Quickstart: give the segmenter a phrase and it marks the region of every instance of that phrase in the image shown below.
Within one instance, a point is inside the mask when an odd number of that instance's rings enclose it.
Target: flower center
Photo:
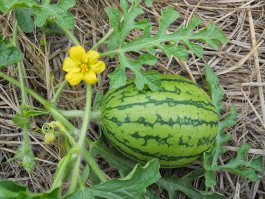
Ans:
[[[87,72],[88,70],[88,65],[86,64],[82,64],[80,65],[81,71],[82,72]]]

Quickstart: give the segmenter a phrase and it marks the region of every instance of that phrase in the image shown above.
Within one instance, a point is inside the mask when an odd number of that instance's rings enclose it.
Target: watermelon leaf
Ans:
[[[137,163],[134,161],[128,158],[115,149],[113,148],[111,148],[105,145],[104,142],[105,141],[104,136],[101,136],[101,137],[97,142],[90,146],[90,149],[93,157],[97,156],[95,155],[99,155],[102,157],[112,166],[117,169],[118,169],[120,176],[123,177],[127,175],[133,168]],[[152,189],[148,188],[147,187],[147,191],[144,194],[145,198],[148,199],[148,198],[153,199],[157,199],[161,198],[157,196]],[[92,177],[94,177],[93,174]]]
[[[33,31],[35,26],[32,17],[32,10],[29,8],[18,8],[16,9],[15,10],[15,16],[19,26],[21,30],[25,32],[25,33],[29,33]]]
[[[250,161],[246,160],[247,151],[248,151],[250,147],[248,144],[244,144],[238,149],[236,157],[223,165],[219,165],[218,162],[219,157],[225,152],[224,146],[226,142],[230,141],[232,136],[229,134],[225,134],[225,129],[232,126],[236,124],[236,119],[237,113],[236,109],[233,105],[230,109],[230,114],[225,118],[219,122],[217,136],[214,145],[208,150],[203,154],[203,166],[205,170],[205,186],[208,188],[216,185],[215,171],[228,171],[235,174],[248,178],[249,180],[256,181],[259,179],[257,172],[262,172],[263,170],[262,158],[258,156],[253,158]],[[205,68],[206,81],[212,97],[213,103],[216,108],[216,112],[220,115],[223,108],[221,102],[223,98],[224,93],[220,86],[218,78],[211,68],[207,64]]]
[[[102,102],[104,95],[103,97],[103,92],[101,91],[96,91],[95,97],[93,101],[94,101],[93,105],[92,110],[96,111],[99,110],[100,106],[101,107]]]
[[[222,109],[223,111],[223,106],[221,102],[222,102],[224,96],[224,92],[220,85],[218,77],[216,75],[210,67],[211,66],[207,65],[205,67],[205,71],[206,83],[209,90],[211,94],[211,98],[214,106],[216,107],[216,111],[219,115],[220,116]]]
[[[95,196],[103,198],[111,199],[115,198],[120,199],[128,198],[129,199],[138,199],[142,198],[141,194],[143,193],[148,186],[156,182],[160,177],[159,168],[159,164],[157,158],[146,163],[143,167],[138,164],[132,170],[126,177],[118,179],[113,179],[106,182],[83,189],[76,192],[68,196],[64,197],[64,199],[85,198],[94,198]]]
[[[31,0],[3,0],[1,1],[0,2],[0,11],[7,13],[11,10],[13,9],[20,8],[29,9],[28,11],[32,10],[31,11],[34,18],[35,25],[38,27],[43,27],[47,22],[52,21],[56,23],[60,26],[65,28],[66,29],[72,29],[74,26],[74,15],[67,11],[75,5],[75,0],[61,0],[57,2],[59,3],[53,4],[52,2],[52,4],[48,1],[41,1],[41,3],[37,3],[37,1]],[[22,28],[23,32],[25,30],[30,31],[32,28],[32,24],[25,29]],[[27,22],[30,23],[29,18],[29,13],[27,13]],[[24,24],[23,27],[25,28]]]
[[[102,157],[112,166],[118,169],[120,176],[123,177],[127,175],[137,163],[132,160],[129,159],[115,149],[109,147],[104,144],[104,137],[102,136],[97,142],[92,144],[90,147],[91,152],[93,157],[97,156],[95,155],[99,155]]]
[[[117,53],[120,61],[119,65],[114,72],[110,74],[111,82],[111,88],[117,88],[125,84],[127,78],[125,72],[127,67],[136,75],[135,83],[138,89],[143,89],[144,85],[148,85],[151,90],[157,90],[159,85],[158,83],[153,83],[158,81],[157,74],[149,74],[147,78],[142,71],[142,65],[156,65],[157,60],[151,57],[155,55],[156,49],[160,49],[168,56],[173,55],[182,60],[188,59],[188,50],[192,51],[197,57],[202,57],[203,53],[203,48],[198,44],[193,41],[197,41],[205,43],[216,49],[218,46],[227,42],[227,40],[223,33],[217,26],[212,23],[205,27],[197,30],[197,27],[202,24],[202,20],[197,17],[194,17],[187,26],[182,25],[175,31],[171,33],[166,32],[170,25],[178,19],[179,13],[171,7],[161,11],[161,16],[158,30],[156,34],[152,35],[152,24],[146,19],[138,20],[139,15],[144,14],[143,9],[139,6],[140,0],[134,0],[130,7],[126,0],[121,0],[120,2],[122,13],[117,9],[111,7],[106,9],[109,19],[109,21],[114,30],[107,42],[108,44],[109,52],[104,53],[104,55],[112,55]],[[126,39],[132,30],[138,30],[143,34],[138,37],[131,40]],[[142,54],[135,62],[127,54],[130,52],[134,52]],[[143,57],[150,57],[150,63],[147,59],[140,59]]]
[[[227,198],[223,195],[219,193],[210,192],[206,191],[201,191],[197,189],[192,187],[192,181],[198,178],[204,174],[203,170],[195,170],[180,178],[178,178],[174,176],[161,178],[157,183],[157,184],[168,192],[169,198],[170,199],[175,199],[176,197],[176,193],[174,192],[178,191],[182,192],[186,195],[192,199],[199,199],[197,198],[204,199],[213,199],[211,198],[220,199],[225,199]]]
[[[156,182],[157,185],[166,190],[171,198],[174,198],[173,195],[176,195],[175,191],[181,192],[194,199],[201,198],[215,198],[226,199],[223,195],[211,192],[205,191],[201,191],[192,187],[192,181],[202,176],[204,171],[200,170],[198,171],[194,171],[181,178],[172,177],[170,178],[165,178],[163,177]],[[94,156],[97,154],[104,158],[110,165],[118,169],[121,176],[126,176],[136,163],[132,160],[129,159],[114,148],[107,147],[104,143],[103,136],[101,139],[91,146]],[[151,196],[149,198],[153,199],[158,198],[152,191],[152,190],[148,188],[146,194],[145,192],[145,197]]]
[[[17,48],[13,46],[9,43],[7,41],[1,40],[1,36],[0,38],[0,67],[2,66],[6,66],[12,64],[14,64],[24,59],[24,54]]]
[[[60,192],[59,188],[54,189],[46,192],[40,193],[33,193],[28,190],[26,186],[20,185],[14,182],[15,181],[4,180],[2,181],[0,181],[0,199],[20,199],[24,198],[31,199],[45,199],[49,198],[60,199]]]
[[[144,0],[146,6],[148,7],[152,7],[153,1],[154,0]]]

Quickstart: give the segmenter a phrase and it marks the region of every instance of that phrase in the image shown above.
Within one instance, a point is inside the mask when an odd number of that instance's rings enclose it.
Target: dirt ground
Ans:
[[[224,117],[227,113],[227,108],[232,104],[236,106],[238,111],[237,124],[226,131],[234,137],[227,145],[228,152],[219,160],[224,163],[234,156],[236,149],[243,143],[251,144],[251,149],[248,153],[249,160],[255,155],[265,155],[265,105],[264,101],[265,89],[265,0],[216,0],[212,1],[200,0],[183,0],[177,1],[169,0],[157,1],[152,8],[144,8],[145,12],[144,17],[148,17],[157,28],[161,9],[171,5],[180,13],[180,17],[169,30],[174,30],[182,23],[187,24],[194,15],[200,16],[206,26],[210,22],[214,22],[222,29],[229,40],[227,44],[216,51],[205,44],[204,49],[204,58],[198,58],[191,54],[186,62],[180,62],[173,57],[169,59],[163,54],[158,53],[159,62],[156,68],[162,73],[180,74],[189,78],[194,78],[198,84],[203,84],[203,67],[207,62],[218,75],[221,85],[225,92],[224,107],[225,105]],[[32,121],[30,135],[34,153],[37,158],[36,165],[33,172],[29,174],[15,161],[6,161],[14,156],[16,150],[22,142],[21,130],[11,121],[19,109],[20,95],[19,89],[0,78],[0,162],[6,162],[0,164],[0,179],[12,179],[24,184],[28,184],[31,190],[37,192],[47,190],[52,182],[52,176],[56,170],[58,162],[64,151],[59,143],[51,145],[44,144],[43,135],[39,132],[43,123],[51,121],[51,117],[45,116],[35,117]],[[25,79],[27,85],[49,99],[51,98],[57,85],[64,80],[65,74],[62,70],[62,63],[68,49],[73,43],[65,36],[46,35],[47,45],[43,45],[43,36],[40,30],[36,29],[32,34],[19,33],[20,48],[25,52],[24,67]],[[79,0],[76,6],[71,10],[75,17],[76,22],[74,33],[83,45],[88,49],[107,33],[110,27],[104,8],[118,5],[118,0]],[[260,199],[265,198],[265,181],[264,174],[259,182],[251,182],[245,179],[226,172],[217,173],[218,183],[214,190],[221,192],[230,198]],[[85,102],[82,85],[74,87],[67,86],[60,97],[59,106],[64,109],[83,109]],[[107,90],[109,81],[108,75],[117,65],[115,58],[105,58],[108,69],[100,77],[99,83],[94,86],[94,90]],[[12,34],[13,14],[4,15],[0,13],[0,33],[11,39]],[[179,169],[162,170],[162,175],[180,175]],[[17,71],[15,66],[9,66],[5,71],[17,79]],[[102,161],[102,166],[109,175],[114,177],[117,172],[107,167]],[[197,162],[182,169],[198,168],[201,163]],[[35,100],[29,97],[29,104],[33,106],[40,106]],[[74,122],[76,126],[81,126],[81,120],[75,118]],[[137,36],[137,31],[133,31],[131,37]],[[187,198],[181,193],[177,198]],[[162,192],[161,198],[168,198]],[[100,47],[99,52],[104,51],[104,47]],[[194,186],[199,186],[197,182]]]

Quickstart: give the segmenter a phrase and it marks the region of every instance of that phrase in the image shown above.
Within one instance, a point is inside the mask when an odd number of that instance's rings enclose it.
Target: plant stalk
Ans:
[[[72,118],[83,118],[85,113],[83,110],[59,110],[65,117]],[[91,111],[90,114],[90,120],[93,121],[100,121],[101,116],[101,112],[99,111]]]
[[[107,34],[100,40],[90,49],[93,50],[96,48],[97,48],[104,43],[113,32],[114,30],[112,27]]]
[[[97,176],[101,182],[106,182],[108,180],[106,176],[98,166],[94,160],[91,155],[88,151],[86,151],[83,156],[86,161],[87,161],[91,168]]]
[[[34,91],[27,87],[24,87],[25,91],[42,104],[47,111],[53,115],[54,119],[58,121],[66,127],[69,131],[72,136],[73,134],[73,132],[77,131],[76,127],[69,121],[55,108],[53,106],[51,103],[42,97]],[[21,86],[18,81],[11,77],[0,71],[0,77],[1,77],[6,80],[18,87],[21,88]]]
[[[108,51],[104,53],[101,53],[100,56],[101,57],[112,55],[121,53],[120,52],[120,49],[116,49],[118,50]]]
[[[67,29],[63,26],[61,26],[58,24],[57,24],[64,32],[73,42],[75,45],[80,45],[80,43],[72,33],[72,32]]]
[[[81,161],[81,157],[83,152],[85,137],[86,139],[86,134],[89,124],[89,118],[91,107],[92,90],[92,86],[88,84],[86,86],[86,103],[85,112],[84,116],[81,130],[80,135],[78,142],[78,148],[80,151],[80,153],[78,157],[74,166],[73,175],[72,174],[71,184],[69,189],[69,193],[73,193],[76,189],[78,181],[80,167]]]
[[[67,84],[67,80],[64,80],[60,85],[59,87],[52,98],[51,101],[52,104],[56,104],[57,100],[58,100],[60,95],[63,90],[63,89]]]

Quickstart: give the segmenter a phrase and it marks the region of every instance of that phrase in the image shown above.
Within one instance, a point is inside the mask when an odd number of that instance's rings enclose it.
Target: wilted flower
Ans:
[[[50,133],[46,133],[44,137],[44,141],[46,144],[50,144],[54,142],[56,137],[55,138],[55,134],[52,132],[48,132]]]

